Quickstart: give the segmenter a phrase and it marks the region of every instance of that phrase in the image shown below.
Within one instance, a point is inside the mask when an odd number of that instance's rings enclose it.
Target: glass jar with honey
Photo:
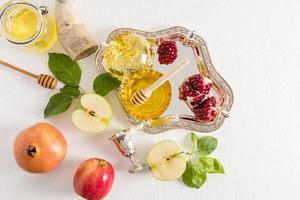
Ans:
[[[44,52],[50,49],[57,40],[57,34],[55,21],[52,17],[47,15],[48,12],[46,7],[38,7],[26,1],[9,1],[1,7],[0,12],[0,35],[8,41],[8,42],[21,47],[38,52]]]
[[[154,54],[149,41],[145,39],[141,36],[130,32],[126,32],[115,36],[107,45],[104,52],[103,59],[103,64],[106,70],[112,74],[116,77],[120,79],[124,76],[146,68],[152,68]]]

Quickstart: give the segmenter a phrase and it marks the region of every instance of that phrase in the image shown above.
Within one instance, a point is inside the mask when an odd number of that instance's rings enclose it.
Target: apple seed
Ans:
[[[89,114],[94,117],[96,117],[96,112],[94,111],[90,111]]]

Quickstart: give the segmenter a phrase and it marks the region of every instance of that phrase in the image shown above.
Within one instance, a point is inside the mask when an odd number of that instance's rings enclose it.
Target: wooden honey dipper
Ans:
[[[0,60],[0,64],[7,67],[22,73],[26,75],[35,79],[37,79],[38,84],[45,88],[51,89],[55,89],[58,83],[58,81],[53,77],[49,75],[45,74],[41,74],[37,75],[30,72],[22,69],[18,67],[8,63],[2,60]]]
[[[145,89],[142,89],[137,91],[132,94],[130,101],[134,106],[138,106],[146,102],[151,96],[152,92],[167,81],[169,80],[177,73],[187,65],[189,64],[189,60],[186,58],[183,60],[169,71],[151,85]]]

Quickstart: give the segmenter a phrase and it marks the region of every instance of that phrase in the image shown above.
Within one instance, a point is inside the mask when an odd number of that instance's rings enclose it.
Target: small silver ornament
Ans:
[[[115,144],[123,156],[130,158],[130,160],[133,165],[129,170],[129,173],[134,173],[138,171],[141,171],[145,167],[144,163],[138,163],[136,162],[134,157],[136,150],[132,140],[131,134],[135,131],[136,131],[142,128],[139,125],[131,128],[124,129],[116,133],[110,138]]]

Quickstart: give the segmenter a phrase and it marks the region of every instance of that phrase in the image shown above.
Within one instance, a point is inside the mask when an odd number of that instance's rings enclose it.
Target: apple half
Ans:
[[[75,126],[84,131],[94,133],[100,132],[104,130],[108,125],[112,116],[112,110],[109,104],[104,97],[101,96],[97,94],[85,94],[80,98],[81,107],[73,112],[72,116],[72,120],[75,125]]]
[[[186,166],[186,161],[180,152],[180,150],[178,146],[174,141],[168,140],[164,140],[157,144],[152,147],[147,156],[147,163],[151,171],[154,178],[161,181],[167,181],[174,180],[178,178],[184,173]]]

